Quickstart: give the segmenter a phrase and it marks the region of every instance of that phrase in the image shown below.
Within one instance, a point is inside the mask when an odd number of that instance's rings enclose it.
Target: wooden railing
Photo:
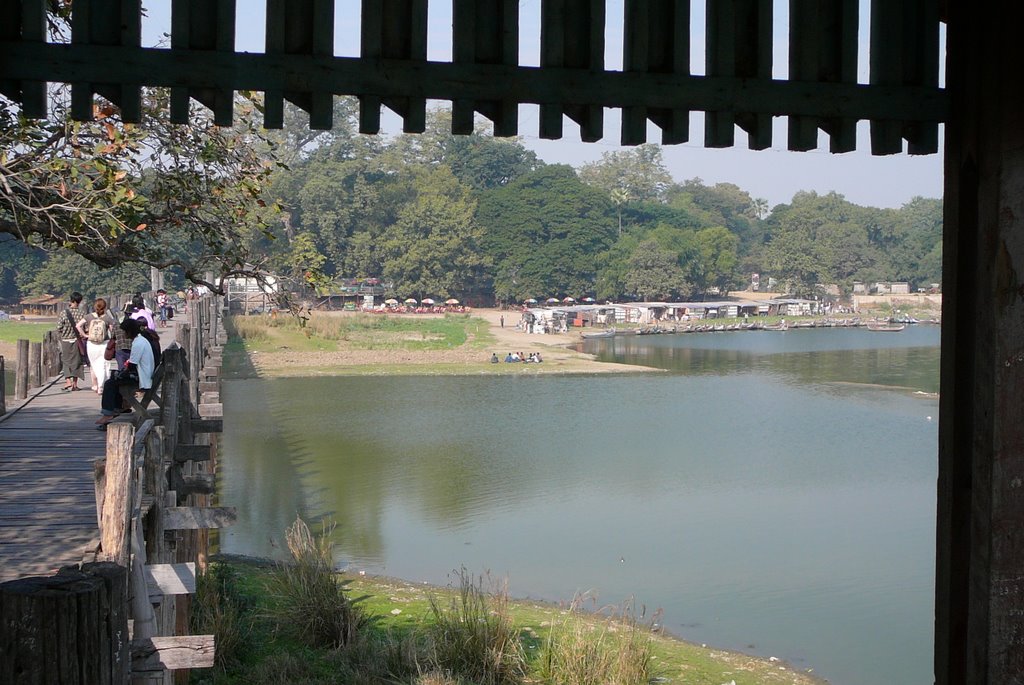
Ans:
[[[229,525],[236,519],[234,509],[211,507],[222,411],[219,401],[220,345],[224,343],[220,301],[210,297],[193,302],[185,324],[179,326],[176,342],[163,351],[164,371],[155,407],[123,416],[107,426],[106,457],[96,460],[94,472],[99,541],[79,566],[65,567],[52,577],[15,580],[0,587],[0,682],[118,684],[134,681],[173,683],[172,670],[213,666],[215,644],[212,635],[189,635],[189,596],[196,591],[196,571],[206,568],[209,529]]]

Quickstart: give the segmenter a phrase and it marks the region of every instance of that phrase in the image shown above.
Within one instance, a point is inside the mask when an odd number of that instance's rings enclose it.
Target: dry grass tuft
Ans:
[[[430,627],[430,661],[435,668],[432,677],[442,674],[449,680],[428,682],[449,683],[464,679],[480,685],[514,685],[522,682],[527,670],[527,662],[519,631],[514,626],[509,608],[507,582],[489,591],[485,588],[485,577],[473,577],[464,567],[458,574],[459,584],[458,592],[446,608],[434,597],[429,598],[431,611],[434,622]]]
[[[596,626],[579,616],[579,609],[584,597],[578,597],[573,603],[562,622],[552,626],[547,643],[540,656],[539,671],[542,682],[552,685],[645,685],[655,679],[652,662],[652,642],[650,633],[642,627],[637,619],[631,601],[611,610],[604,623]]]
[[[280,627],[307,645],[314,647],[340,647],[352,642],[367,620],[366,616],[348,597],[334,569],[333,560],[333,545],[330,539],[334,526],[323,523],[320,536],[314,536],[301,517],[286,531],[286,540],[293,562],[280,565],[270,585],[276,599],[273,614]]]

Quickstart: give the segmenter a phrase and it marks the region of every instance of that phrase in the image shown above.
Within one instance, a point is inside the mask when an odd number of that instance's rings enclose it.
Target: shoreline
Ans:
[[[680,637],[665,629],[662,624],[645,627],[645,632],[655,641],[670,649],[674,646],[677,650],[699,654],[731,672],[761,672],[758,683],[775,683],[791,685],[827,685],[828,680],[813,673],[814,668],[800,668],[778,657],[753,655],[736,649],[719,648]],[[428,594],[445,595],[457,592],[456,588],[437,585],[432,583],[373,574],[347,567],[334,571],[344,576],[346,586],[367,595],[376,593],[402,609],[390,614],[398,618],[411,601],[425,601]],[[545,628],[544,623],[528,625],[538,612],[548,615],[566,614],[570,602],[521,597],[509,597],[513,614],[518,615],[524,632],[531,633],[537,628]],[[251,568],[264,572],[269,572],[285,562],[267,558],[232,553],[216,552],[209,557],[212,562]],[[685,676],[691,667],[684,656],[678,655],[681,663],[670,666],[679,668],[678,675],[660,678],[665,682],[687,682]],[[578,607],[574,611],[585,620],[596,626],[610,618],[605,614]]]
[[[458,348],[446,350],[393,350],[352,348],[332,350],[299,350],[283,345],[267,350],[265,345],[241,343],[235,338],[225,350],[226,370],[229,378],[403,375],[510,375],[520,376],[664,373],[664,369],[599,361],[594,356],[574,349],[583,341],[578,331],[559,334],[531,334],[514,328],[519,312],[494,309],[477,309],[467,313],[467,317],[480,319],[487,323],[486,341],[471,338]],[[495,353],[501,361],[509,352],[539,352],[545,360],[541,363],[490,363],[491,355]],[[418,321],[443,318],[444,314],[388,314],[387,316]],[[330,312],[322,314],[329,317],[371,316],[355,312]],[[501,325],[502,315],[506,326]]]

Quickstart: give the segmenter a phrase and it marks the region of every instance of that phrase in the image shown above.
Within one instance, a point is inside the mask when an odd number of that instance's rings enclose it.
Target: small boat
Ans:
[[[776,324],[767,324],[762,326],[762,330],[775,331],[784,331],[788,330],[788,325],[784,320]]]
[[[906,328],[906,324],[899,324],[884,322],[880,323],[868,323],[867,326],[868,330],[879,332],[898,332],[903,330]]]
[[[615,332],[613,329],[603,330],[603,331],[583,333],[581,334],[584,339],[609,338],[615,336]]]

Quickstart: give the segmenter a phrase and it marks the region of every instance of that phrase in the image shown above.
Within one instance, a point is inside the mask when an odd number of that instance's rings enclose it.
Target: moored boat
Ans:
[[[867,326],[868,330],[879,332],[898,332],[903,330],[906,328],[906,324],[900,324],[885,322],[879,322],[877,323],[868,323]]]

